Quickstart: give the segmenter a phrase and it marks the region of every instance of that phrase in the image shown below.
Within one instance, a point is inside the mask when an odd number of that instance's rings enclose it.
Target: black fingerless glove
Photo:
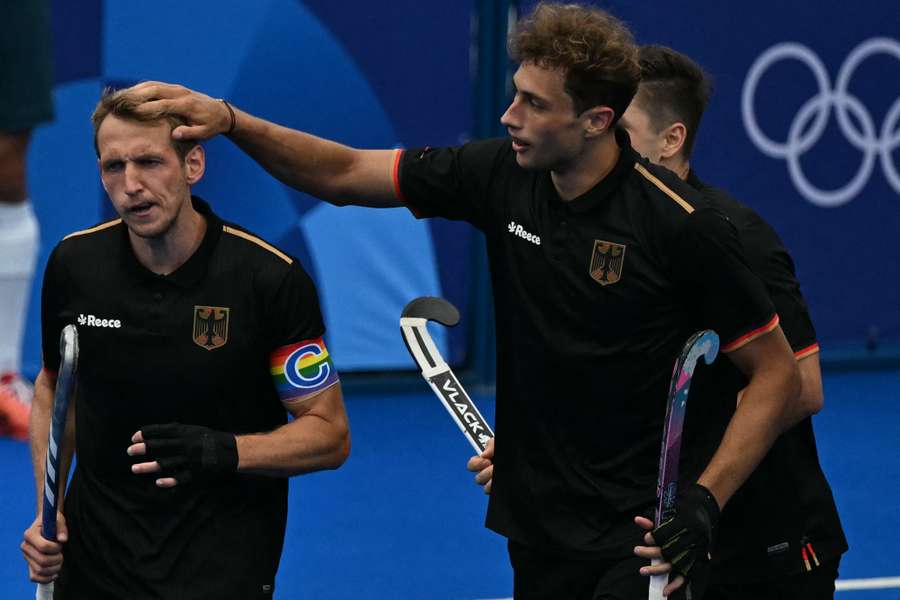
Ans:
[[[158,477],[174,477],[180,485],[188,483],[194,479],[215,479],[227,476],[236,472],[238,464],[238,454],[234,434],[216,431],[200,426],[172,423],[159,425],[149,425],[140,429],[146,446],[146,455],[141,457],[141,462],[158,461],[162,472],[154,473]]]
[[[700,570],[708,561],[708,557],[720,511],[718,504],[712,494],[704,486],[694,483],[683,490],[676,503],[674,515],[655,528],[652,533],[654,539],[661,549],[664,559],[672,564],[672,572],[683,575],[687,579],[691,578],[692,572]]]

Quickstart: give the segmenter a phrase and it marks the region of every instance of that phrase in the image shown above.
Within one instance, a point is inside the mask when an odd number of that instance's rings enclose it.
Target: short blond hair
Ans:
[[[152,111],[148,113],[137,113],[136,108],[143,103],[152,100],[140,98],[134,91],[133,87],[116,90],[116,89],[108,87],[103,90],[101,97],[92,114],[91,118],[94,134],[94,149],[99,158],[99,150],[97,138],[99,129],[105,118],[111,114],[124,119],[141,122],[156,122],[163,121],[169,124],[172,130],[179,126],[188,124],[185,120],[179,116],[161,111]],[[187,155],[198,143],[193,140],[183,141],[169,138],[171,143],[180,159],[184,160]]]

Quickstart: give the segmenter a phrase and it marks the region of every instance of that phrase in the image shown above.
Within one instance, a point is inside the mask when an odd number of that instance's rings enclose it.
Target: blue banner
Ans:
[[[54,2],[57,121],[37,131],[29,156],[30,189],[42,228],[41,270],[51,249],[65,234],[114,216],[99,181],[89,117],[105,85],[120,87],[151,79],[184,84],[215,97],[225,97],[243,109],[276,122],[359,147],[374,148],[455,144],[468,137],[472,122],[469,59],[471,2],[427,3],[404,0],[386,4],[288,0],[157,2],[150,11],[144,4],[90,0],[73,9],[68,2]],[[225,139],[207,142],[207,174],[195,190],[224,218],[239,223],[300,258],[317,283],[328,330],[326,338],[339,370],[414,369],[399,334],[399,315],[406,302],[419,295],[442,295],[465,310],[469,302],[468,268],[472,234],[466,225],[415,220],[406,210],[338,209],[292,190],[276,181]],[[24,358],[25,371],[34,374],[40,365],[39,273],[33,293]],[[435,339],[450,362],[458,363],[466,355],[463,328],[450,332],[434,331]]]

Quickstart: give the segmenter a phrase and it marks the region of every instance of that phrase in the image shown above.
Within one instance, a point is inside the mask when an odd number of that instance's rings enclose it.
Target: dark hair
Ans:
[[[685,55],[667,47],[656,45],[649,45],[639,48],[639,58],[641,73],[641,83],[636,101],[649,116],[652,126],[658,131],[675,122],[682,122],[687,130],[683,151],[685,158],[690,157],[702,116],[708,103],[712,88],[711,79],[699,65]]]
[[[109,114],[113,114],[121,118],[141,122],[166,121],[173,130],[180,126],[188,123],[180,116],[159,111],[148,113],[140,113],[135,110],[140,104],[149,100],[139,98],[134,92],[132,87],[119,90],[108,87],[103,90],[100,99],[91,117],[94,134],[94,143],[95,151],[99,158],[99,149],[97,141],[97,135],[101,124]],[[198,145],[195,140],[174,140],[170,138],[170,142],[181,160],[187,156],[188,152]]]
[[[641,77],[637,58],[638,49],[629,30],[619,20],[600,9],[572,4],[539,3],[530,15],[521,20],[509,41],[510,56],[519,63],[528,62],[547,68],[560,69],[565,73],[565,90],[572,98],[577,115],[594,106],[608,106],[614,110],[614,124],[627,107],[636,92]]]

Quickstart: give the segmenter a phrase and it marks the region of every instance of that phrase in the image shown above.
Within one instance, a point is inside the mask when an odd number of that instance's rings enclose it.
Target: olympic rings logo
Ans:
[[[890,186],[900,195],[900,174],[892,159],[892,152],[900,146],[900,130],[896,127],[900,121],[900,98],[896,99],[889,109],[878,133],[870,113],[858,98],[847,92],[850,82],[859,64],[874,54],[886,54],[900,60],[900,44],[895,39],[878,37],[864,41],[851,52],[840,67],[833,90],[824,64],[812,50],[798,43],[787,42],[774,45],[757,58],[747,74],[742,93],[742,116],[745,127],[751,139],[761,152],[771,157],[786,160],[791,179],[801,194],[812,203],[822,207],[837,207],[850,201],[859,193],[870,178],[877,157]],[[754,100],[759,80],[770,67],[779,61],[788,59],[798,60],[809,68],[817,81],[818,93],[803,104],[791,123],[785,143],[774,141],[765,135],[759,127],[754,109]],[[800,158],[819,141],[827,125],[833,107],[841,132],[852,145],[864,154],[859,169],[850,181],[838,189],[824,190],[813,185],[805,175],[800,164]],[[850,117],[851,113],[859,124],[859,130]]]

